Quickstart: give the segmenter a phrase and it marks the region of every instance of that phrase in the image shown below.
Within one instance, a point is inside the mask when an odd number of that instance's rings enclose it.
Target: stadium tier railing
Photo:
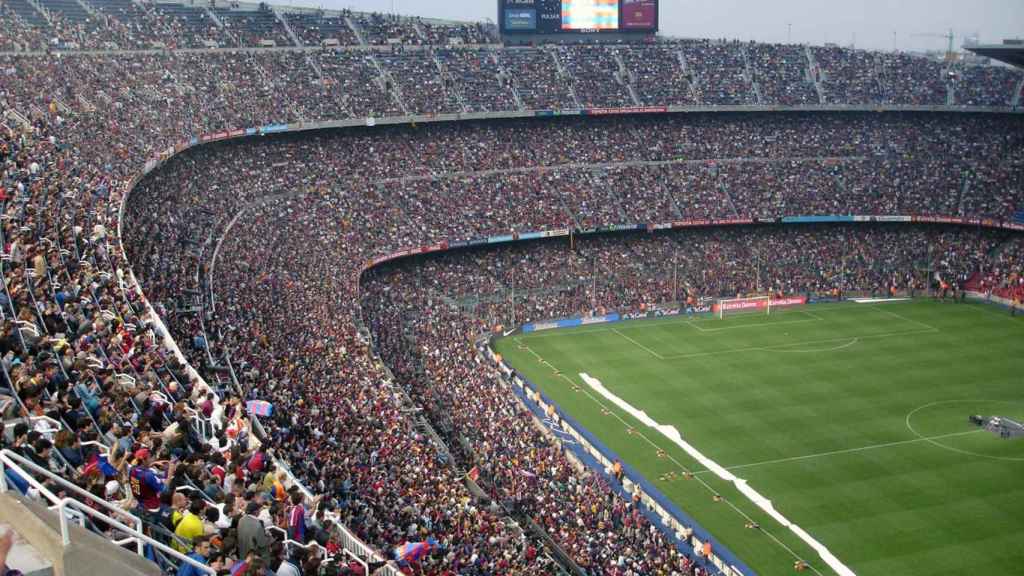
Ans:
[[[86,518],[101,521],[117,529],[120,533],[118,537],[109,539],[113,545],[122,546],[134,544],[137,554],[145,557],[145,546],[149,546],[177,560],[191,565],[202,573],[215,575],[216,571],[147,536],[143,531],[144,526],[141,518],[98,497],[9,450],[2,450],[0,454],[0,491],[10,490],[12,481],[17,480],[25,484],[32,491],[48,504],[48,508],[58,514],[63,546],[67,547],[71,543],[68,521],[73,519],[84,528]],[[46,478],[66,494],[73,495],[75,498],[58,496],[43,483],[36,479],[36,475]]]

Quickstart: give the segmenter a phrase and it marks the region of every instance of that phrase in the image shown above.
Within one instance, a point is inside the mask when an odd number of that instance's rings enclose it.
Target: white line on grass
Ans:
[[[731,327],[715,328],[702,328],[700,324],[721,323],[720,319],[712,318],[687,317],[680,314],[678,317],[665,317],[654,319],[639,319],[626,321],[627,325],[620,327],[624,330],[638,330],[688,324],[702,332],[713,332],[730,328]],[[579,327],[574,329],[543,331],[539,333],[535,332],[526,333],[517,337],[525,340],[533,340],[546,338],[576,336],[613,331],[609,328],[599,328]],[[870,310],[871,307],[849,304],[829,304],[815,309],[814,313],[802,309],[790,308],[778,310],[777,315],[803,314],[824,321],[820,314],[853,310]],[[781,321],[752,324],[747,324],[735,327],[769,326],[790,323]],[[800,320],[793,323],[811,322],[809,320]],[[889,306],[897,305],[893,303]]]
[[[659,359],[666,360],[679,360],[716,355],[758,351],[769,352],[793,352],[784,349],[802,345],[825,344],[843,342],[850,342],[852,338],[860,341],[868,339],[877,339],[893,337],[935,333],[940,331],[936,328],[929,329],[858,336],[849,336],[826,339],[803,341],[793,343],[756,347],[729,349],[673,355],[664,355]],[[809,352],[823,352],[827,350],[814,350]]]
[[[994,308],[994,304],[983,301],[975,300],[968,300],[965,306],[953,306],[952,309],[956,309],[961,308],[971,310],[978,310],[1013,322],[1021,322],[1017,325],[1024,326],[1024,322],[1020,321],[1020,317],[1011,316],[1008,312],[999,312]]]
[[[528,335],[517,337],[526,340],[535,340],[556,337],[577,336],[612,331],[608,328],[599,328],[597,329],[592,329],[582,330],[578,329],[574,330],[551,330],[550,332],[541,334],[529,333]]]
[[[558,376],[564,379],[574,388],[585,394],[592,402],[600,407],[603,413],[613,416],[636,435],[652,447],[659,453],[664,453],[676,466],[687,474],[691,474],[690,469],[672,455],[665,451],[638,430],[634,430],[632,426],[621,416],[610,410],[599,400],[592,395],[587,388],[578,385],[567,376],[559,372]],[[806,562],[794,549],[788,546],[775,535],[762,528],[761,533],[767,536],[798,561]],[[738,507],[727,498],[721,498],[727,505],[748,523],[753,523],[754,519]],[[546,364],[545,360],[517,336],[514,340],[540,361]],[[709,484],[699,477],[691,477],[715,496],[720,494]],[[820,576],[825,576],[813,564],[807,563],[812,572]]]
[[[639,342],[616,329],[612,329],[612,331],[628,341],[646,351],[651,354],[656,358],[660,360],[666,359],[660,354],[644,345]]]
[[[813,313],[808,310],[797,310],[817,320],[825,320],[819,316],[818,315]]]
[[[842,350],[851,347],[859,342],[861,339],[856,337],[843,344],[839,344],[831,347],[802,350],[792,350],[780,349],[772,350],[773,353],[804,354],[813,353],[832,352]]]
[[[932,330],[938,333],[938,329],[928,324],[911,319],[887,309],[884,304],[871,305],[871,309],[877,310],[896,318],[908,322],[913,323]]]
[[[792,462],[823,457],[861,452],[890,447],[925,442],[930,442],[941,439],[975,434],[986,431],[982,429],[976,429],[963,432],[959,432],[929,437],[920,437],[912,439],[858,447],[777,459],[724,467],[728,470],[738,470],[768,465]],[[708,470],[701,470],[693,474],[705,474],[712,471]]]
[[[915,414],[920,411],[938,405],[974,402],[1012,404],[1016,404],[1020,402],[1000,400],[970,400],[958,399],[956,400],[947,400],[931,402],[916,408],[908,413],[905,419],[905,424],[908,430],[919,438],[920,440],[925,441],[935,446],[952,452],[994,460],[1009,461],[1024,461],[1024,458],[990,455],[971,451],[958,448],[937,442],[940,437],[926,437],[916,430],[911,424],[912,419]]]
[[[737,477],[700,452],[685,440],[674,426],[659,424],[643,411],[639,410],[607,389],[599,380],[581,372],[579,377],[593,390],[620,409],[624,411],[643,424],[655,430],[705,467],[713,470],[720,479],[732,485],[752,503],[778,523],[787,528],[802,541],[815,551],[828,566],[841,576],[855,576],[854,572],[844,564],[827,548],[802,528],[781,514],[769,500],[752,488],[746,480]]]
[[[751,324],[746,324],[726,326],[718,328],[703,328],[691,320],[686,322],[701,332],[710,333],[736,329],[748,328],[765,327],[793,324],[801,324],[822,321],[823,319],[819,317],[813,317],[810,319],[782,321],[773,322],[769,321]]]

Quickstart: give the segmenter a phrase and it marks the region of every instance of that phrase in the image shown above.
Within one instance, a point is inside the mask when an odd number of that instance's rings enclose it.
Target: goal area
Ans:
[[[740,314],[749,314],[770,315],[774,304],[771,296],[751,296],[751,297],[720,299],[715,302],[712,311],[719,319]]]

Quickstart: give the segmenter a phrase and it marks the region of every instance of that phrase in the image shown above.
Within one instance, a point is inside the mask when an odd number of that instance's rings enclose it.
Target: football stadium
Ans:
[[[370,10],[211,0],[0,0],[0,417],[0,575],[434,576],[928,576],[1024,572],[1024,40],[982,43],[951,29],[945,51],[866,48],[790,38],[783,42],[695,37],[678,33],[675,8],[657,0],[497,0],[478,22],[412,14],[425,6]],[[763,27],[752,8],[735,21]]]

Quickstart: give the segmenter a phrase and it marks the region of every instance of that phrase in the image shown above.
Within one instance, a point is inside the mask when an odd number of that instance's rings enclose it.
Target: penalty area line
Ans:
[[[757,462],[725,467],[726,470],[740,470],[768,465],[786,463],[831,456],[863,452],[878,449],[925,442],[930,442],[941,439],[970,435],[985,432],[984,428],[928,437],[921,437],[905,440],[845,449],[824,452]],[[701,470],[692,473],[696,475],[708,473],[712,470]]]
[[[659,360],[664,360],[665,358],[660,354],[646,346],[637,341],[631,337],[623,333],[616,329],[612,329],[612,333],[613,332],[618,335],[649,353]]]
[[[681,360],[700,357],[758,351],[767,352],[788,352],[785,348],[791,348],[797,346],[849,342],[853,340],[862,341],[870,339],[878,339],[901,336],[937,333],[941,331],[935,328],[930,329],[857,336],[848,336],[835,338],[803,341],[785,344],[731,349],[663,356],[661,360]]]

